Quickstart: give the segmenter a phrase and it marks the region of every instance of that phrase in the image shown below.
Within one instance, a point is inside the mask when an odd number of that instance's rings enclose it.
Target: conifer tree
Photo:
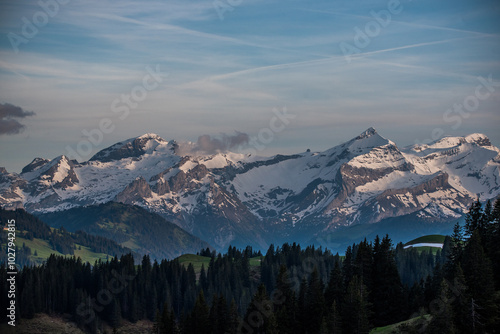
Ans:
[[[203,291],[200,291],[195,303],[194,307],[188,320],[187,328],[189,333],[201,333],[206,332],[209,327],[209,308],[206,303]]]
[[[430,304],[432,320],[427,329],[427,332],[431,334],[452,334],[456,333],[456,329],[453,322],[454,318],[453,310],[451,305],[452,295],[450,288],[446,280],[442,279],[440,287],[439,298],[435,299],[431,305]]]
[[[342,268],[344,279],[344,285],[347,286],[352,278],[354,274],[355,269],[354,268],[354,263],[352,247],[348,246],[346,250]],[[377,235],[376,240],[379,239]]]
[[[363,334],[368,333],[370,329],[369,317],[370,317],[369,310],[370,306],[368,302],[368,292],[366,287],[358,276],[354,276],[348,286],[344,300],[344,304],[342,308],[343,330],[344,333]]]
[[[473,232],[479,228],[482,221],[483,216],[482,205],[479,200],[479,198],[474,202],[472,203],[470,208],[465,218],[465,234],[470,237],[473,233]]]
[[[21,314],[23,318],[30,319],[34,318],[35,312],[34,297],[35,293],[33,289],[33,279],[32,272],[30,271],[22,275],[23,281],[24,288],[22,291],[20,300]]]
[[[376,240],[374,247],[373,259],[373,289],[371,297],[374,314],[373,321],[375,326],[382,326],[401,321],[404,315],[402,308],[404,299],[402,286],[392,250],[392,243],[387,234],[378,245]]]
[[[213,334],[224,334],[228,325],[228,313],[227,304],[225,299],[222,294],[220,296],[214,295],[210,312],[209,317],[211,332]]]
[[[331,272],[329,280],[328,285],[325,292],[325,302],[327,306],[329,305],[331,306],[335,301],[337,306],[340,305],[344,291],[345,291],[343,282],[343,278],[339,263],[340,262],[336,261],[334,267]]]
[[[367,287],[370,291],[372,288],[372,279],[373,257],[372,248],[365,238],[363,242],[358,245],[355,260],[354,259],[355,274],[363,280],[363,282]]]
[[[169,310],[167,303],[163,304],[163,310],[161,313],[157,310],[156,320],[153,329],[153,334],[170,334],[175,333],[176,327],[175,320],[175,316],[172,311]]]
[[[199,282],[201,289],[205,291],[206,292],[208,288],[208,282],[205,270],[204,264],[202,264],[202,265],[199,278]]]
[[[300,284],[298,297],[297,302],[297,333],[306,333],[307,329],[305,325],[307,321],[307,306],[306,302],[307,286],[307,280],[303,277]]]
[[[328,334],[341,334],[342,332],[342,320],[340,316],[340,312],[336,300],[334,300],[328,312],[327,319],[326,317],[327,323]]]
[[[247,310],[244,320],[245,325],[251,329],[253,334],[266,334],[277,333],[277,326],[272,303],[269,298],[264,284],[260,284]]]
[[[482,218],[483,222],[488,223],[492,221],[493,219],[493,208],[491,202],[491,200],[488,200],[486,204],[483,212],[483,216]]]
[[[495,280],[497,290],[500,290],[500,237],[500,199],[497,199],[494,204],[492,212],[492,216],[491,236],[490,254],[493,267],[492,268]]]
[[[296,328],[295,325],[296,308],[295,303],[295,294],[291,287],[290,280],[288,274],[288,270],[284,264],[280,266],[280,268],[276,284],[276,292],[279,298],[279,303],[275,304],[276,321],[280,332],[287,333],[291,333]]]
[[[137,322],[141,317],[140,314],[140,300],[138,296],[138,293],[136,289],[132,289],[133,292],[130,294],[130,298],[129,305],[130,303],[129,314],[128,319],[133,323]]]
[[[451,302],[454,319],[453,319],[455,327],[459,333],[469,333],[473,332],[471,313],[470,306],[471,299],[469,295],[466,280],[462,268],[460,264],[458,264],[455,271],[453,281],[450,287],[450,291],[452,292],[452,304]]]
[[[483,331],[491,330],[491,328],[497,320],[498,314],[498,306],[495,302],[495,292],[493,275],[491,262],[485,255],[481,242],[479,231],[474,231],[466,246],[465,251],[466,256],[464,257],[463,268],[465,279],[469,288],[469,293],[471,297],[478,306],[477,311],[478,319],[474,324],[476,330]]]
[[[236,334],[238,329],[239,320],[237,307],[234,299],[232,299],[231,302],[229,309],[227,325],[227,334]]]
[[[312,271],[307,288],[306,297],[306,322],[305,324],[309,333],[319,333],[321,324],[323,317],[323,313],[325,306],[324,296],[323,291],[323,284],[319,276],[316,266]]]
[[[121,317],[121,309],[118,298],[113,298],[112,302],[110,304],[110,309],[109,314],[108,321],[111,327],[116,328],[120,327],[122,318]]]
[[[453,232],[451,238],[452,244],[450,253],[448,257],[448,261],[445,265],[446,275],[449,278],[451,278],[455,272],[457,267],[460,263],[462,259],[464,239],[463,234],[463,230],[460,224],[458,222],[454,225]]]

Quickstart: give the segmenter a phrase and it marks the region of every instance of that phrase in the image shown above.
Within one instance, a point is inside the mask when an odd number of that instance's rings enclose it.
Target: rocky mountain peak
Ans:
[[[90,160],[91,161],[109,162],[129,158],[139,157],[140,156],[147,153],[151,153],[159,146],[164,146],[168,145],[168,142],[156,134],[152,133],[148,133],[137,137],[128,139],[128,140],[115,144],[96,153]]]
[[[156,140],[160,142],[166,142],[165,140],[158,135],[154,133],[147,133],[137,137],[136,139],[144,139],[149,140],[151,139]]]
[[[376,130],[372,127],[370,127],[355,138],[357,140],[358,140],[370,137],[378,134]]]
[[[31,172],[43,166],[49,162],[49,161],[50,160],[37,157],[38,158],[33,159],[33,161],[22,169],[22,174],[26,173]]]
[[[466,142],[476,144],[480,146],[490,146],[492,145],[489,139],[486,135],[478,133],[474,133],[469,135],[464,138]]]
[[[59,188],[64,188],[71,187],[79,181],[74,171],[74,163],[68,159],[65,155],[61,155],[51,161],[50,163],[46,164],[47,168],[44,172],[43,170],[39,178],[40,180],[50,182],[54,187]]]
[[[347,143],[350,152],[359,154],[363,154],[376,147],[379,147],[394,143],[387,139],[379,135],[374,128],[371,127]]]

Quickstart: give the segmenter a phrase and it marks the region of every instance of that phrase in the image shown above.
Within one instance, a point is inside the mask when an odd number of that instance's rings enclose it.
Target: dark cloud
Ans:
[[[26,111],[19,107],[8,103],[0,104],[0,135],[18,134],[26,127],[14,118],[23,118],[35,115],[35,113],[31,111]]]
[[[217,137],[205,134],[198,137],[197,143],[179,143],[179,152],[181,155],[200,154],[214,154],[228,151],[236,147],[248,144],[250,139],[248,134],[236,131],[234,135],[228,135],[224,133]]]

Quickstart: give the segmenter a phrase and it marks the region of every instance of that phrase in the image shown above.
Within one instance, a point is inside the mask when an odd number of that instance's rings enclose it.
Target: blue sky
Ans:
[[[49,5],[47,15],[36,1],[8,0],[0,3],[0,103],[18,106],[37,115],[14,118],[25,127],[18,133],[0,135],[0,165],[16,173],[35,157],[55,158],[86,139],[82,131],[96,129],[104,118],[111,120],[113,127],[92,149],[93,153],[118,141],[150,132],[156,133],[166,139],[195,141],[202,134],[217,136],[242,132],[254,137],[270,126],[274,109],[283,110],[294,116],[282,131],[275,132],[260,153],[265,155],[327,149],[355,136],[369,127],[375,127],[381,135],[403,146],[447,135],[464,135],[475,132],[486,133],[495,146],[500,146],[500,3],[496,1],[429,1],[425,0],[357,1],[262,1],[258,0],[182,1],[98,1],[62,0],[54,7],[55,0],[41,0]],[[111,109],[114,100],[140,86],[148,72],[147,67],[160,69],[163,74],[161,82],[122,119]],[[37,32],[26,35],[26,21],[34,25],[38,19]],[[476,87],[489,79],[493,84],[480,87],[481,99],[476,98]],[[457,111],[452,108],[469,103],[468,110]],[[347,58],[341,48],[350,48],[352,55]],[[373,13],[382,15],[378,22]]]

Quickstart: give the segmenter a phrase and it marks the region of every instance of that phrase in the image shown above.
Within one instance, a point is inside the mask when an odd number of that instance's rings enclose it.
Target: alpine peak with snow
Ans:
[[[492,145],[484,134],[473,134],[463,137],[446,137],[429,144],[414,145],[401,149],[393,142],[379,135],[375,129],[370,128],[351,140],[322,152],[312,152],[264,157],[228,152],[205,155],[192,151],[187,155],[175,141],[167,141],[155,134],[147,134],[117,143],[99,152],[86,162],[71,160],[64,155],[51,160],[36,158],[17,175],[0,168],[0,206],[13,208],[24,207],[29,213],[40,214],[113,201],[141,206],[162,216],[221,250],[229,245],[244,246],[248,244],[263,247],[269,244],[290,241],[305,242],[312,241],[334,249],[332,236],[353,226],[361,226],[369,229],[388,221],[399,223],[411,221],[413,228],[422,223],[435,228],[461,219],[473,201],[493,199],[500,195],[500,150]]]

